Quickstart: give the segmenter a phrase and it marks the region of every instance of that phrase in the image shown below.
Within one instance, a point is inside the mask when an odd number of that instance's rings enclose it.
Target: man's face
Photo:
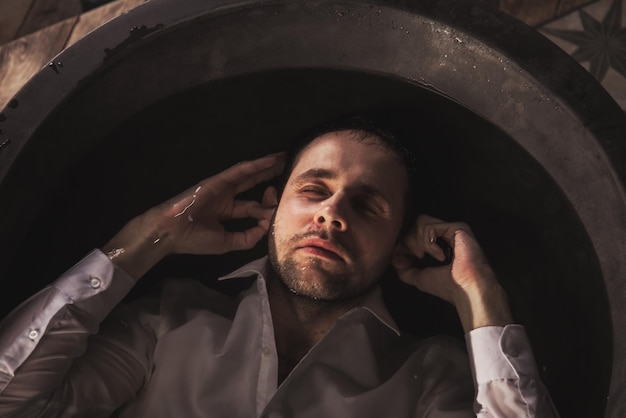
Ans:
[[[292,292],[313,299],[332,301],[345,300],[360,296],[371,288],[385,271],[395,248],[404,213],[404,201],[408,183],[406,170],[397,157],[374,139],[356,140],[352,131],[340,131],[323,135],[312,142],[302,151],[289,177],[277,209],[269,237],[269,250],[270,260],[277,275]]]

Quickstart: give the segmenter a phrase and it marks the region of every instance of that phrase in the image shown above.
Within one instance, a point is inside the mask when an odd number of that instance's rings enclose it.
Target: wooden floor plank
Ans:
[[[0,0],[0,45],[11,41],[17,38],[17,33],[31,6],[34,0]]]
[[[555,17],[559,3],[559,0],[501,0],[499,8],[506,13],[511,15],[530,26],[534,27],[552,19]]]
[[[79,15],[82,11],[81,0],[35,0],[28,13],[25,17],[19,30],[16,37],[24,36],[44,28],[54,23],[59,22],[65,19]]]
[[[27,81],[34,75],[53,57],[64,49],[77,17],[73,17],[62,21],[31,34],[0,46],[0,109],[2,109]]]
[[[80,15],[68,41],[67,46],[71,45],[91,31],[101,26],[110,20],[139,5],[147,0],[116,0],[114,1],[84,13]]]

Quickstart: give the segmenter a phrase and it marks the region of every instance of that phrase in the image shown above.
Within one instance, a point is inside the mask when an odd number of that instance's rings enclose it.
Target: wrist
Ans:
[[[140,278],[163,258],[172,252],[173,243],[168,234],[162,231],[143,215],[132,220],[127,224],[108,242],[100,248],[109,258],[111,262],[127,273],[136,280]]]
[[[456,297],[454,303],[465,333],[475,329],[487,326],[504,326],[513,323],[513,319],[508,302],[508,296],[502,287],[497,282],[474,286],[467,288]]]

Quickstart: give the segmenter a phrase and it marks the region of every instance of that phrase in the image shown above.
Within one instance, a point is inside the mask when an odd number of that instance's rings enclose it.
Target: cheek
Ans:
[[[379,254],[387,253],[395,249],[398,234],[395,225],[387,224],[382,224],[367,230],[367,234],[365,236],[364,244],[368,252],[375,252]]]
[[[273,226],[273,234],[277,245],[288,240],[289,237],[297,233],[299,228],[298,226],[301,221],[302,216],[297,213],[295,209],[287,204],[281,204],[277,209],[274,219]]]
[[[302,204],[292,199],[287,201],[281,202],[277,209],[274,222],[281,225],[282,228],[293,228],[304,224],[309,221],[312,216],[313,208],[309,205]]]

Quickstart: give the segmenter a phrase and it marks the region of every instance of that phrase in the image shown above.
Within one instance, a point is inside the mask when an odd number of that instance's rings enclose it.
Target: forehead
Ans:
[[[408,186],[408,175],[405,167],[396,154],[384,145],[375,137],[364,137],[352,131],[339,131],[325,134],[315,139],[302,150],[295,162],[290,178],[292,179],[310,170],[323,169],[329,172],[337,179],[355,183],[360,183],[383,190],[398,190],[401,194]]]

